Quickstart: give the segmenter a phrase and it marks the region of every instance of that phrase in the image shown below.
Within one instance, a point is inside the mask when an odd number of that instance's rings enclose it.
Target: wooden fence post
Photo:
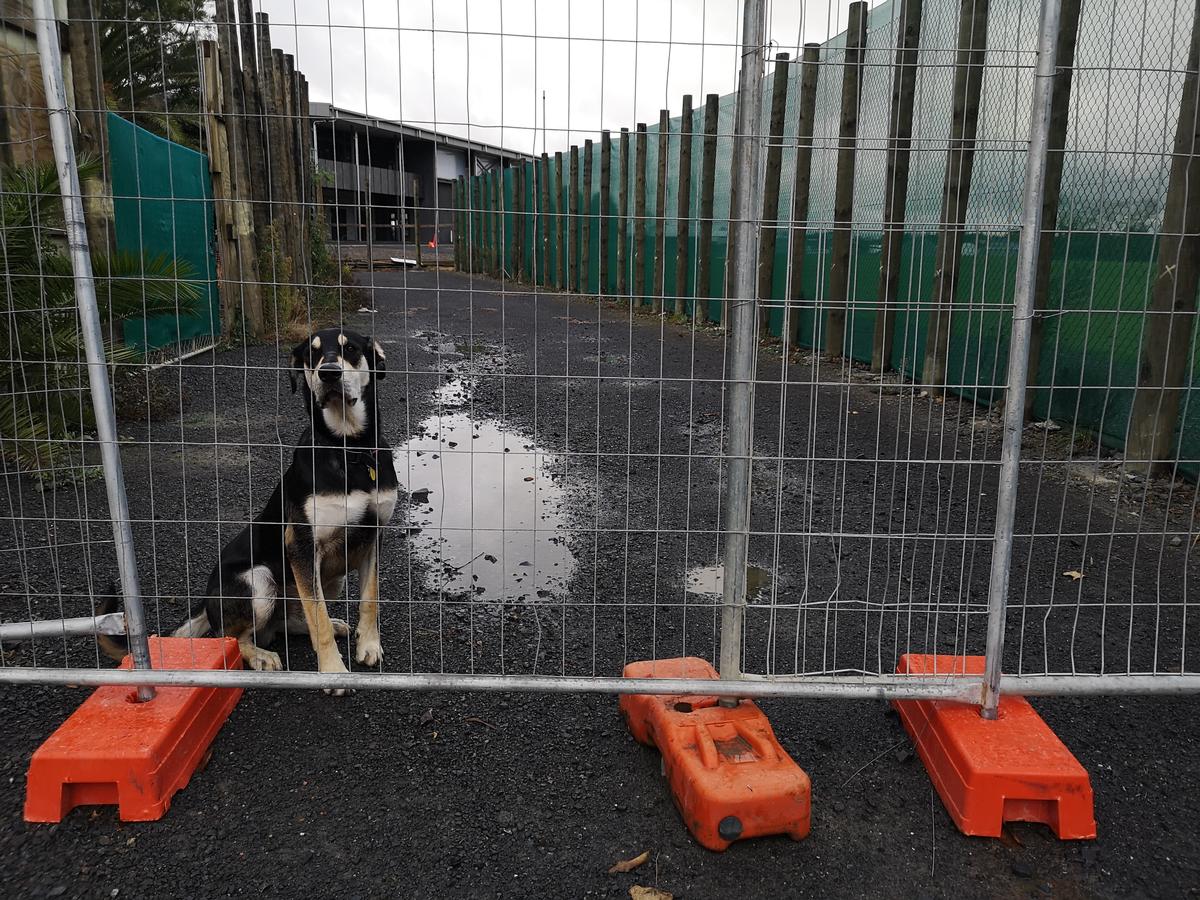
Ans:
[[[585,139],[583,165],[583,183],[581,201],[582,212],[579,291],[583,293],[590,293],[590,276],[591,254],[590,250],[591,234],[591,204],[593,173],[593,142]]]
[[[900,0],[898,36],[893,73],[885,182],[885,193],[877,311],[874,325],[871,370],[880,374],[890,368],[899,291],[900,271],[904,236],[914,103],[918,65],[923,0]]]
[[[669,150],[670,116],[669,110],[662,109],[659,115],[659,126],[657,148],[657,165],[655,242],[654,247],[653,293],[652,308],[655,313],[662,312],[665,289],[665,245],[667,158]]]
[[[216,42],[204,39],[200,44],[200,69],[208,163],[212,186],[218,268],[218,291],[221,313],[221,331],[223,335],[233,334],[242,307],[240,287],[243,280],[240,250],[236,237],[236,216],[235,205],[236,181],[230,156],[223,111],[223,97],[219,72],[221,66],[220,53]]]
[[[689,250],[691,214],[691,182],[693,119],[692,95],[688,94],[683,96],[681,117],[678,177],[677,229],[674,313],[675,317],[683,317],[686,313],[687,279],[689,271]]]
[[[306,187],[305,197],[310,205],[307,218],[310,223],[315,223],[321,200],[316,182],[316,161],[313,143],[313,124],[309,94],[309,86],[306,76],[299,74],[299,88],[300,107],[303,117],[301,121],[302,141],[301,161]]]
[[[579,292],[579,154],[577,145],[572,145],[570,149],[569,164],[568,223],[568,290]]]
[[[286,240],[283,211],[284,195],[283,179],[284,171],[279,159],[281,112],[277,106],[274,78],[275,74],[268,15],[264,13],[256,13],[255,18],[258,61],[258,88],[261,108],[263,112],[265,158],[270,194],[270,220],[277,233],[276,242],[279,253],[285,252]]]
[[[945,387],[949,342],[964,235],[964,225],[970,191],[983,71],[986,54],[987,23],[990,0],[961,0],[950,137],[944,182],[940,232],[937,249],[929,319],[921,381],[933,396],[941,396]]]
[[[544,153],[541,156],[541,175],[539,179],[540,211],[541,234],[538,249],[541,255],[541,267],[534,281],[544,287],[552,284],[552,271],[553,265],[549,251],[551,206],[550,205],[550,164],[548,154]]]
[[[98,4],[92,0],[68,0],[67,5],[70,68],[74,98],[73,110],[78,127],[78,150],[94,157],[98,165],[98,174],[82,183],[86,227],[90,246],[94,253],[108,253],[115,249],[115,229],[106,115],[107,105],[104,90],[103,62],[100,57],[100,46]],[[221,0],[216,11],[216,26],[224,41],[228,39],[229,23],[229,0]],[[1,152],[12,149],[6,145]],[[225,102],[229,103],[228,90]]]
[[[829,308],[827,313],[824,350],[829,357],[840,357],[846,353],[846,321],[849,304],[853,234],[853,211],[858,117],[860,105],[863,62],[867,28],[867,3],[860,0],[850,5],[845,54],[842,70],[841,109],[834,204],[834,230],[831,243],[831,259],[829,279]]]
[[[618,193],[617,254],[617,281],[616,290],[618,295],[623,296],[627,295],[629,286],[628,271],[629,250],[628,241],[630,136],[629,128],[622,128],[620,133],[619,154],[620,179]]]
[[[254,232],[260,240],[266,236],[266,230],[271,223],[269,199],[270,178],[265,157],[266,132],[261,92],[259,88],[258,59],[256,48],[257,31],[251,0],[238,0],[238,14],[241,49],[242,85],[241,90],[243,101],[242,107],[248,175],[246,197],[254,225]],[[257,327],[265,327],[264,315],[260,308]]]
[[[789,267],[790,273],[787,298],[787,341],[793,346],[799,346],[800,318],[803,278],[807,246],[807,221],[809,215],[815,114],[821,47],[818,43],[806,43],[803,49],[797,132],[797,148],[793,181]],[[818,335],[813,335],[815,347]]]
[[[712,295],[711,274],[712,239],[714,222],[714,193],[717,135],[719,116],[719,95],[707,94],[705,102],[704,133],[702,145],[701,182],[699,234],[697,244],[697,270],[693,316],[698,324],[707,324],[709,299]]]
[[[482,274],[490,275],[494,273],[494,259],[495,245],[494,224],[492,214],[492,196],[491,183],[492,171],[482,173],[479,177],[479,208],[481,240],[479,269]]]
[[[644,304],[646,298],[645,281],[645,243],[646,223],[647,131],[645,123],[637,123],[636,148],[637,163],[634,186],[635,196],[633,261],[634,265],[633,290],[636,305]]]
[[[255,194],[250,174],[250,153],[244,92],[243,67],[238,53],[237,26],[232,0],[219,0],[217,7],[217,57],[221,94],[216,111],[223,125],[225,147],[224,158],[228,165],[229,206],[225,225],[234,244],[237,257],[236,268],[239,280],[236,305],[245,329],[252,337],[260,335],[264,327],[258,263],[258,249],[253,222],[253,202]],[[223,333],[228,335],[232,329],[233,321],[223,321]]]
[[[566,277],[566,223],[563,211],[564,196],[563,183],[563,155],[561,151],[556,151],[555,156],[555,201],[554,199],[556,234],[556,269],[555,286],[557,290],[567,290]]]
[[[784,125],[790,64],[790,54],[780,52],[776,57],[772,86],[772,94],[769,117],[769,129],[763,189],[762,223],[757,270],[758,282],[759,331],[762,338],[768,337],[771,309],[770,300],[773,291],[774,265],[778,228],[778,216]]]
[[[279,49],[272,49],[272,63],[278,124],[277,164],[282,168],[281,177],[284,189],[282,210],[287,238],[285,253],[290,260],[289,290],[292,301],[307,309],[310,305],[301,293],[312,281],[307,276],[310,259],[301,232],[301,220],[299,208],[299,185],[297,176],[294,132],[295,111],[289,86],[287,56]]]
[[[480,175],[481,189],[481,220],[483,225],[486,242],[481,255],[481,271],[488,276],[494,275],[497,237],[494,218],[494,194],[492,186],[494,175],[494,169]]]
[[[453,191],[454,213],[453,258],[455,270],[460,272],[464,269],[462,263],[463,255],[462,235],[464,235],[463,224],[464,207],[463,194],[463,175],[455,179]]]
[[[478,185],[479,179],[478,175],[467,174],[465,185],[465,197],[467,209],[464,238],[465,238],[465,254],[464,264],[469,274],[476,274],[481,243],[481,232],[478,213]],[[404,228],[402,223],[400,233],[403,241]]]
[[[495,263],[495,277],[503,280],[510,276],[506,261],[507,240],[506,205],[504,199],[504,169],[502,161],[493,172],[493,213],[495,220],[496,254]],[[421,241],[418,235],[418,248]]]
[[[488,243],[486,205],[486,176],[483,172],[472,177],[473,189],[473,217],[475,222],[474,233],[475,252],[471,264],[472,274],[486,273],[487,267]]]
[[[601,133],[599,202],[598,283],[598,295],[603,296],[609,292],[609,264],[608,260],[610,232],[611,162],[611,132],[606,130]]]
[[[536,268],[536,247],[537,223],[536,219],[537,201],[537,160],[519,162],[521,188],[520,192],[522,208],[521,218],[522,224],[520,229],[522,244],[521,264],[522,280],[526,283],[534,283]]]
[[[1130,415],[1125,460],[1127,468],[1149,474],[1171,471],[1180,407],[1189,380],[1200,268],[1200,88],[1197,71],[1200,66],[1200,14],[1195,19],[1174,144],[1153,289],[1145,315],[1135,397]]]
[[[258,237],[256,222],[261,213],[255,209],[262,184],[254,181],[256,160],[261,154],[256,98],[252,92],[248,97],[246,86],[253,83],[255,64],[252,24],[242,20],[241,31],[243,43],[248,33],[252,42],[238,50],[239,24],[235,16],[233,0],[220,0],[217,8],[222,24],[217,31],[226,137],[233,169],[234,186],[232,223],[239,248],[241,283],[240,310],[245,331],[253,337],[261,336],[265,328],[263,310]]]
[[[487,213],[488,192],[487,187],[487,172],[482,172],[475,176],[475,216],[479,223],[479,227],[475,229],[476,240],[479,246],[479,252],[475,254],[475,264],[471,269],[478,274],[486,274],[491,271],[491,264],[488,260],[492,254],[490,217]],[[404,230],[404,242],[408,243],[408,228]]]
[[[278,95],[277,103],[282,112],[281,133],[284,173],[287,201],[286,211],[290,237],[290,252],[292,256],[292,281],[295,286],[304,288],[307,294],[311,292],[311,260],[305,238],[302,189],[303,181],[299,168],[300,154],[297,127],[299,113],[295,88],[294,57],[277,49],[272,52]]]
[[[1040,365],[1045,320],[1042,314],[1047,309],[1050,278],[1059,209],[1074,62],[1082,0],[1061,0],[1060,24],[1056,47],[1056,73],[1051,104],[1039,253],[1034,290],[1034,315],[1031,321],[1030,349],[1027,371],[1027,385],[1025,401],[1025,417],[1028,422],[1035,417],[1034,407],[1037,397],[1037,382]]]

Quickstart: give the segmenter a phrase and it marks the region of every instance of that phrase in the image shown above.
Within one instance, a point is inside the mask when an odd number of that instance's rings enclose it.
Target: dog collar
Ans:
[[[369,448],[352,450],[348,448],[344,450],[348,461],[352,459],[366,466],[369,476],[373,482],[377,480],[377,470],[378,448]]]

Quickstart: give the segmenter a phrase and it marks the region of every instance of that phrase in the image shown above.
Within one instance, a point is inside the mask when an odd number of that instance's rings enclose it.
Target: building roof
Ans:
[[[420,127],[344,109],[323,102],[310,102],[310,117],[315,120],[343,122],[352,126],[375,129],[431,142],[438,146],[465,150],[509,160],[529,160],[534,158],[531,154]]]

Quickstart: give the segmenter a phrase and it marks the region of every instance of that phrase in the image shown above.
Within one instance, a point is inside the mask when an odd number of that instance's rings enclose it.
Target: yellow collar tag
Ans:
[[[369,476],[372,481],[376,481],[377,475],[375,467],[368,466],[368,470]]]

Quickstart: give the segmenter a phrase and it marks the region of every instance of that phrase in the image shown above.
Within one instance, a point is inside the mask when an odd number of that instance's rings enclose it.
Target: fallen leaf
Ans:
[[[634,900],[673,900],[673,895],[667,891],[654,887],[647,887],[638,885],[630,886],[630,897]]]
[[[617,874],[629,872],[647,862],[651,852],[648,850],[632,858],[618,861],[608,870],[608,874]]]
[[[1063,576],[1071,578],[1073,581],[1077,581],[1083,578],[1085,576],[1082,572],[1075,570],[1063,571]]]

